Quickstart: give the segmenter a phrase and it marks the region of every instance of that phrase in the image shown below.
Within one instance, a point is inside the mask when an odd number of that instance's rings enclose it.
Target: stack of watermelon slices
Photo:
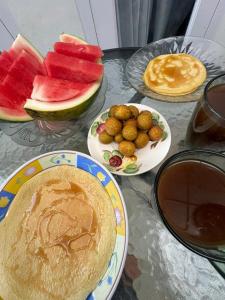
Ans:
[[[95,98],[101,84],[103,73],[103,66],[101,63],[101,58],[103,54],[101,50],[98,46],[89,45],[84,41],[72,36],[63,33],[60,37],[60,42],[56,42],[54,45],[54,51],[48,52],[44,60],[44,63],[47,71],[47,75],[37,75],[34,80],[31,98],[27,100],[25,107],[26,111],[35,118],[49,120],[65,120],[74,118],[82,113],[92,102]]]
[[[3,51],[0,56],[0,118],[3,119],[15,121],[27,121],[32,119],[31,116],[26,113],[23,107],[26,101],[31,95],[33,87],[33,80],[37,74],[45,74],[42,56],[38,53],[28,41],[19,34],[16,39],[12,45],[9,51]]]
[[[39,54],[27,40],[19,34],[9,51],[2,51],[0,58],[0,118],[3,119],[17,121],[26,121],[35,118],[49,120],[64,120],[71,119],[82,114],[93,101],[98,93],[101,85],[103,74],[103,65],[101,64],[102,50],[97,46],[89,45],[84,41],[74,36],[63,34],[60,37],[60,41],[55,43],[54,47],[54,51],[47,53],[45,59]]]

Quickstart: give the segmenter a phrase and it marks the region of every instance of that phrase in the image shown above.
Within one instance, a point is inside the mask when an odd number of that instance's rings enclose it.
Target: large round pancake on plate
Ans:
[[[7,216],[0,224],[0,295],[4,300],[9,299],[25,300],[36,299],[71,299],[84,300],[96,286],[104,274],[113,251],[116,237],[116,225],[115,216],[111,201],[107,193],[97,178],[86,172],[71,166],[56,166],[42,172],[32,178],[21,187],[9,209]]]
[[[191,55],[184,53],[177,54],[167,54],[158,56],[151,60],[148,64],[143,76],[143,79],[146,86],[153,91],[159,94],[171,96],[179,96],[191,93],[199,87],[205,80],[207,75],[205,66],[195,57]]]

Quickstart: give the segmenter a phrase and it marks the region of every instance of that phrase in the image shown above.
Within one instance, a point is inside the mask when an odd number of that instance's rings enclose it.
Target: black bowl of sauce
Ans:
[[[161,217],[168,230],[185,246],[196,253],[203,256],[216,261],[225,262],[225,155],[209,150],[188,150],[176,154],[166,160],[157,173],[154,186],[154,194],[158,210]]]

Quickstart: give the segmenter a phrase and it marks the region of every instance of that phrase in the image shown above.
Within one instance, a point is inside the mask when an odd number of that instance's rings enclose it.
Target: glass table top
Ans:
[[[113,299],[155,299],[189,299],[193,300],[210,299],[216,300],[225,299],[225,288],[224,279],[208,260],[193,253],[178,242],[169,232],[162,223],[154,207],[151,196],[154,178],[158,168],[158,167],[144,174],[130,177],[124,177],[115,176],[124,196],[127,208],[129,224],[129,242],[127,259],[122,277]],[[179,151],[190,148],[184,141],[186,131],[195,103],[184,103],[178,104],[159,102],[143,97],[130,87],[125,75],[125,67],[128,59],[136,49],[125,49],[105,50],[104,62],[106,77],[100,103],[95,103],[91,112],[79,120],[67,123],[65,131],[56,130],[53,135],[52,130],[41,129],[39,124],[34,121],[21,124],[17,123],[0,122],[0,137],[1,141],[0,154],[0,184],[4,181],[13,171],[28,160],[43,153],[56,150],[76,150],[89,154],[86,140],[89,127],[97,113],[114,104],[119,104],[129,102],[134,102],[148,105],[160,112],[167,120],[172,132],[172,144],[167,157]],[[216,267],[222,272],[224,265],[216,262]]]

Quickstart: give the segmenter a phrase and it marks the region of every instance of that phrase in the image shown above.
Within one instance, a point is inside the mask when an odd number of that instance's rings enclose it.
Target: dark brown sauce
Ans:
[[[179,236],[188,242],[208,248],[225,244],[225,173],[211,164],[193,160],[178,162],[166,168],[161,175],[159,180],[157,193],[160,207],[168,223]]]
[[[188,130],[187,137],[189,142],[196,145],[201,146],[208,145],[215,142],[218,143],[225,142],[225,84],[221,84],[213,87],[207,92],[208,105],[206,101],[198,103],[195,110]]]

